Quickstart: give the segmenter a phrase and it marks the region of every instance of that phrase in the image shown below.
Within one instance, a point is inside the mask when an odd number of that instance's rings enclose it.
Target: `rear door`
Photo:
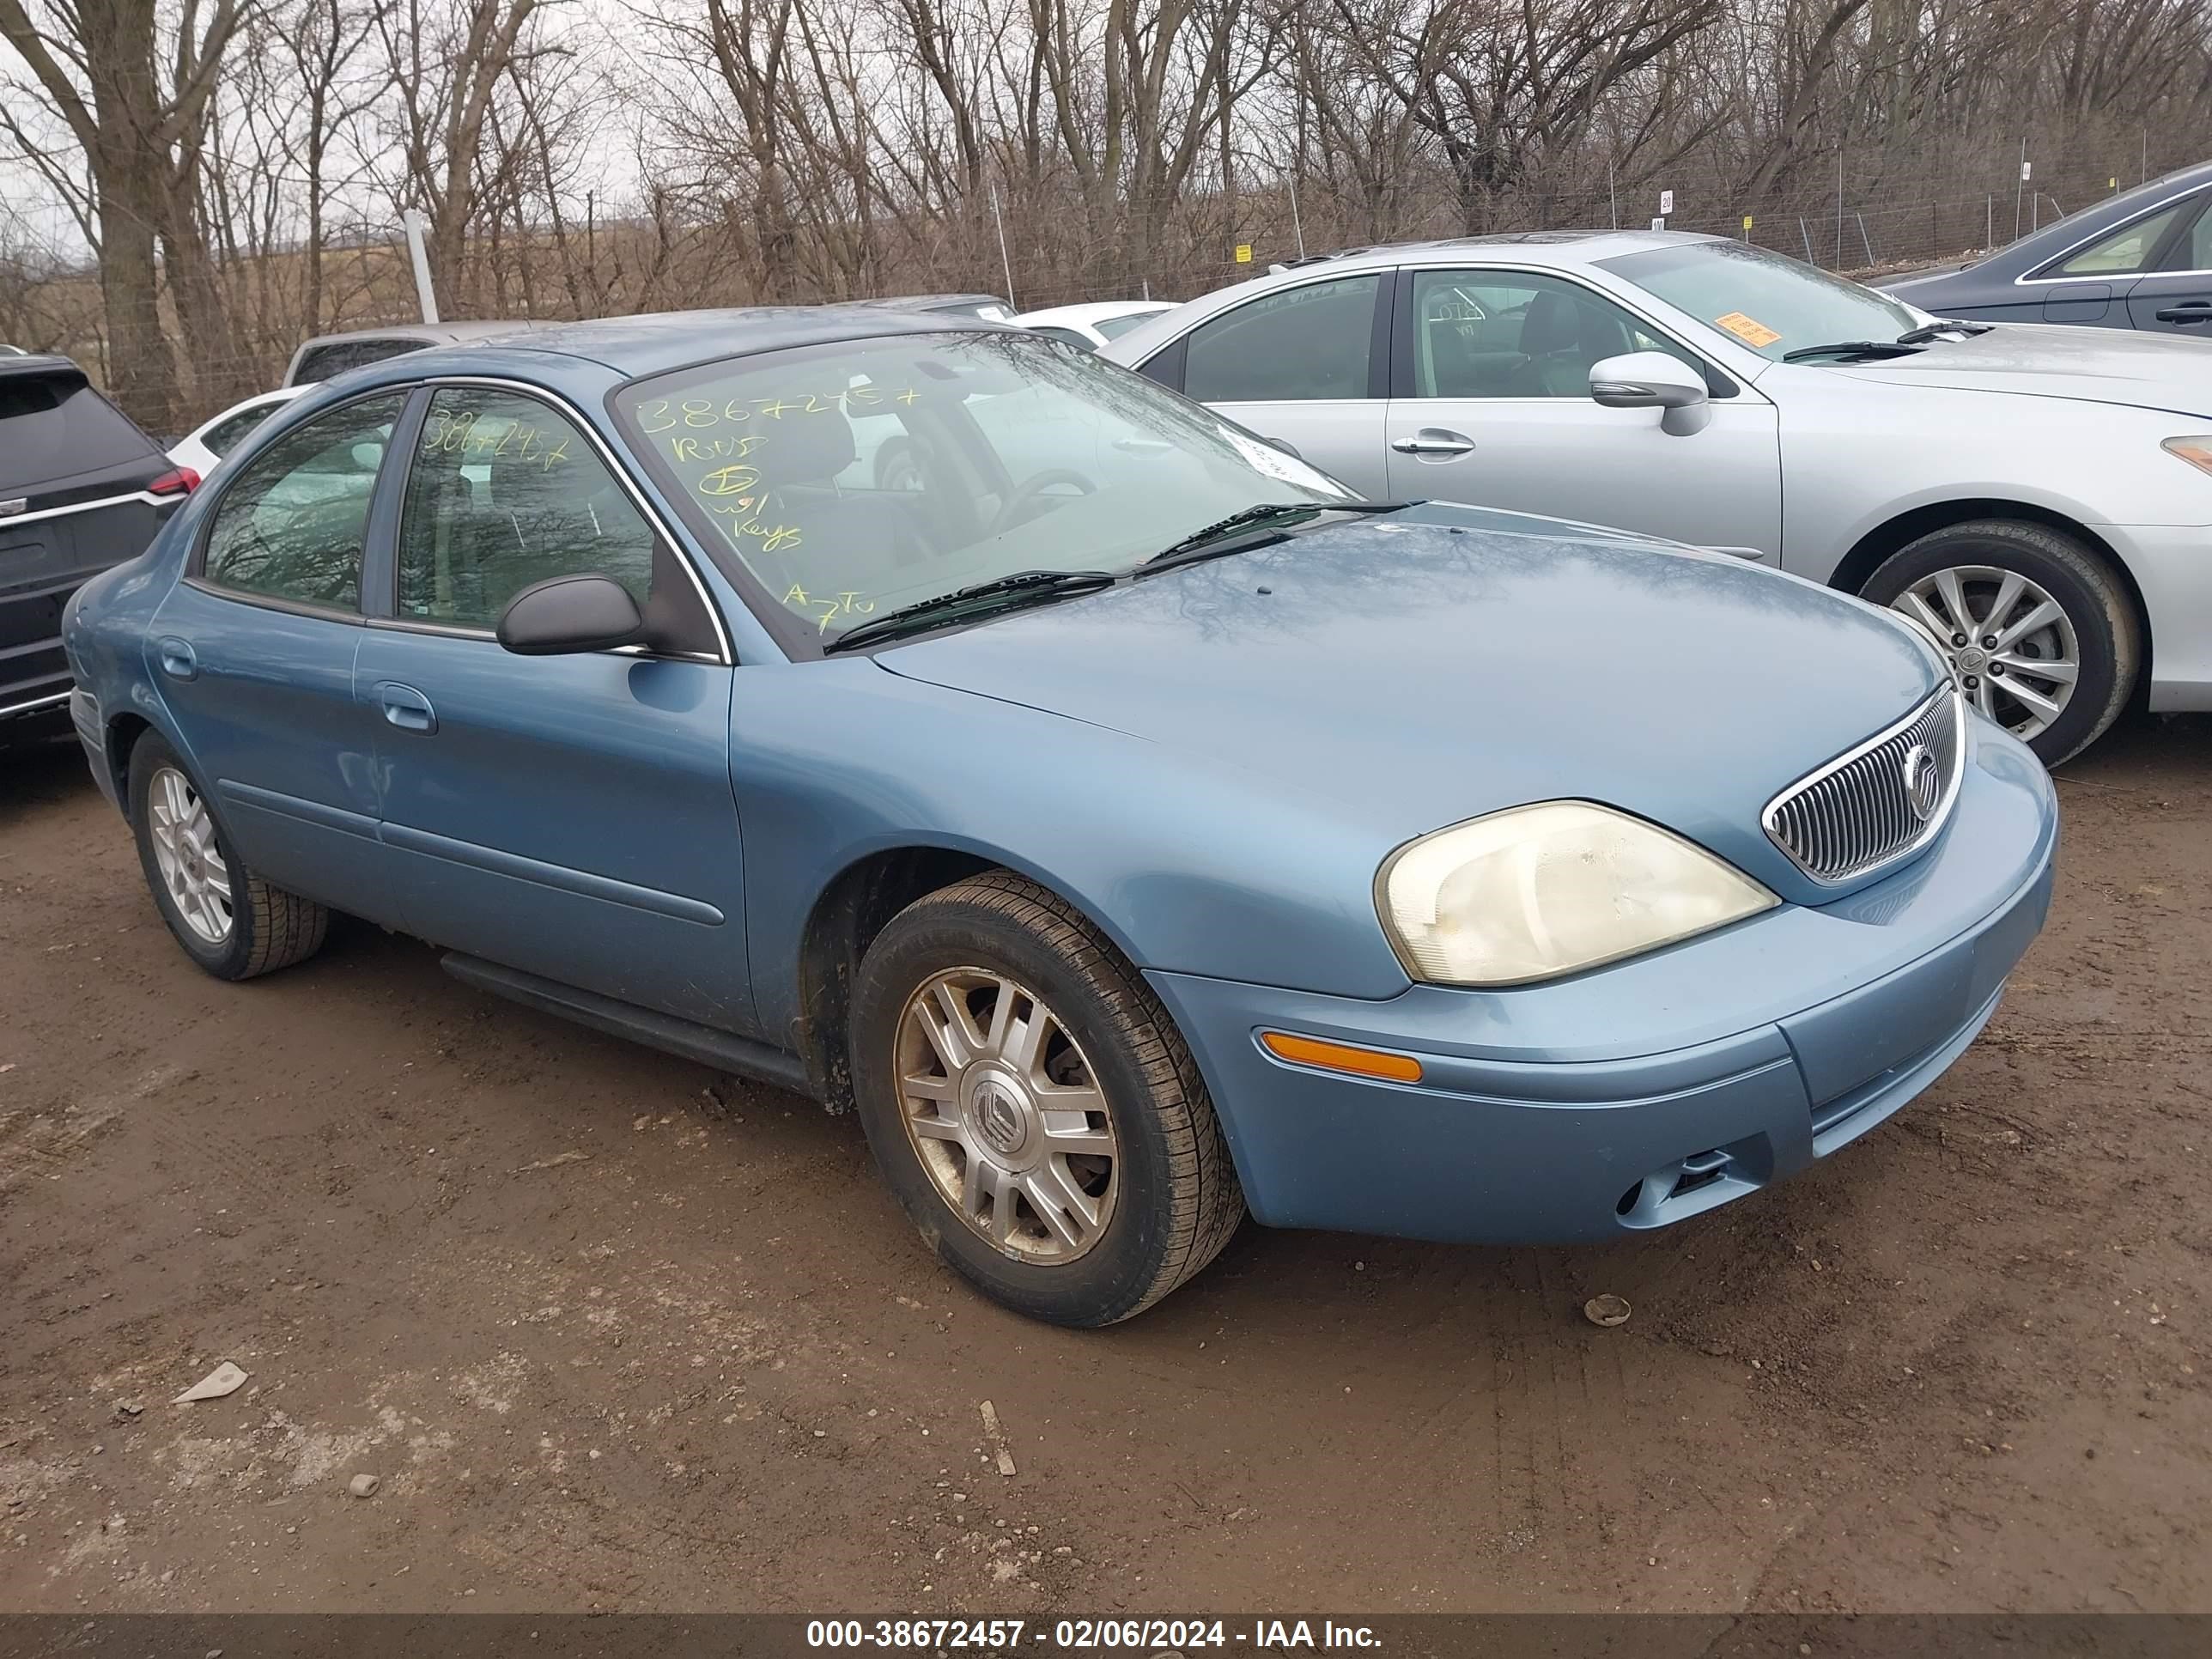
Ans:
[[[399,920],[376,826],[372,719],[354,698],[354,663],[362,639],[362,574],[381,471],[409,393],[393,389],[353,398],[278,436],[227,472],[183,578],[163,601],[148,633],[148,667],[234,846],[247,865],[275,884],[392,925]]]
[[[2140,277],[2128,293],[2127,309],[2134,327],[2169,331],[2202,339],[2212,339],[2212,190],[2193,198],[2193,206],[2160,251],[2156,268]]]
[[[1389,496],[1399,499],[1439,499],[1611,526],[1776,563],[1779,553],[1781,495],[1778,425],[1776,408],[1608,297],[1557,274],[1512,270],[1415,268],[1402,273],[1387,428]],[[1662,432],[1658,411],[1602,407],[1589,396],[1589,368],[1604,358],[1647,349],[1677,356],[1718,386],[1705,429],[1685,437]]]
[[[1389,272],[1371,270],[1274,289],[1210,318],[1148,362],[1144,372],[1264,436],[1370,497],[1383,499],[1390,487],[1382,437],[1387,389]]]
[[[0,358],[0,718],[64,702],[71,682],[59,641],[61,611],[86,579],[143,550],[185,492],[181,477],[163,495],[152,490],[173,469],[149,438],[88,384],[82,370],[59,359],[35,364]]]

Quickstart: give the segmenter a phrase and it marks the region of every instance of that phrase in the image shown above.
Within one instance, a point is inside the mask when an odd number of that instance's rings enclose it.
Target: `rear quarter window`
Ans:
[[[123,414],[75,374],[0,376],[0,495],[160,457],[151,441]]]
[[[428,342],[402,337],[338,341],[308,349],[289,378],[289,384],[299,385],[325,381],[343,372],[428,348]]]

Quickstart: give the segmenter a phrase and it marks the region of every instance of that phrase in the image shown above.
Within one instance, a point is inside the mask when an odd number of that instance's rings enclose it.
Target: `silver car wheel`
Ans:
[[[934,975],[908,999],[898,1027],[896,1062],[902,1120],[915,1153],[948,1206],[975,1231],[1007,1255],[1026,1262],[1057,1266],[1080,1257],[1098,1241],[1111,1218],[1117,1192],[1118,1158],[1111,1118],[1097,1074],[1065,1025],[1036,992],[1003,974],[965,966]]]
[[[152,776],[147,799],[155,860],[164,886],[181,918],[195,935],[210,945],[221,945],[228,939],[234,927],[230,875],[205,804],[188,778],[177,769],[163,766]]]
[[[2043,732],[2058,720],[2073,695],[2081,672],[2080,647],[2073,623],[2061,605],[2041,586],[2014,571],[1978,565],[1943,568],[1911,584],[1890,605],[1921,629],[1943,653],[1956,680],[1982,712],[2025,741]]]

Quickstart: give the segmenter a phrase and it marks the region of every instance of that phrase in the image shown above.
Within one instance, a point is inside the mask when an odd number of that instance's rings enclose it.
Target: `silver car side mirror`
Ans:
[[[1690,436],[1705,428],[1711,418],[1708,388],[1699,371],[1662,351],[1644,351],[1616,356],[1594,363],[1589,371],[1590,396],[1602,406],[1628,409],[1657,408],[1662,410],[1662,430],[1672,435]]]

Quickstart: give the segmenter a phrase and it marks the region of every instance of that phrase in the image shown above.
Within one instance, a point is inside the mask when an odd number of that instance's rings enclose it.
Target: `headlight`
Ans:
[[[1513,808],[1436,832],[1399,848],[1379,872],[1376,885],[1380,917],[1401,961],[1416,981],[1463,986],[1504,986],[1552,978],[1637,954],[1717,927],[1778,904],[1777,896],[1704,849],[1642,820],[1589,802],[1558,801]]]
[[[2203,471],[2212,474],[2212,435],[2173,436],[2164,441],[2161,447],[2171,453]]]

